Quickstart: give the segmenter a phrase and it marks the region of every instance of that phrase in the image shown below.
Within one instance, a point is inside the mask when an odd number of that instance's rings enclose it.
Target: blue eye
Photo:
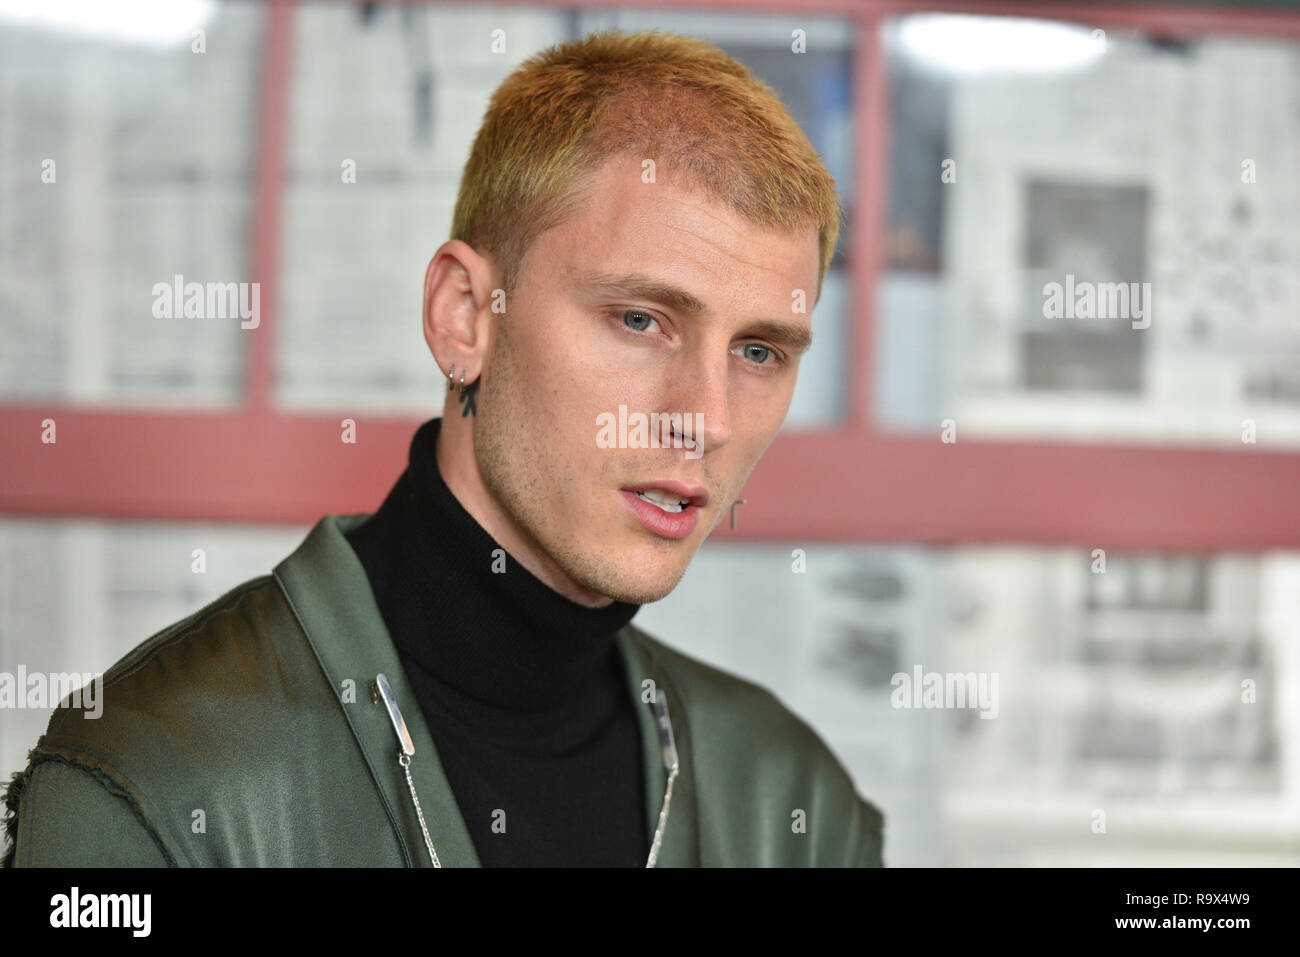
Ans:
[[[749,360],[749,364],[756,367],[764,367],[775,368],[789,365],[789,360],[774,348],[758,343],[748,343],[732,348],[731,354],[740,354]],[[652,323],[657,326],[661,324],[659,319],[641,310],[633,309],[624,309],[605,312],[606,317],[617,317],[625,329],[640,334],[648,333]]]
[[[761,356],[755,364],[767,364],[767,357],[776,355],[773,349],[760,344],[752,343],[741,347],[742,349],[751,350],[761,350],[760,354]],[[749,353],[750,359],[754,358],[754,353]]]
[[[658,322],[653,317],[643,312],[632,310],[625,310],[620,313],[620,317],[624,317],[624,325],[637,331],[646,331],[646,327],[634,327],[629,325],[626,321],[626,316],[637,316],[649,322]]]

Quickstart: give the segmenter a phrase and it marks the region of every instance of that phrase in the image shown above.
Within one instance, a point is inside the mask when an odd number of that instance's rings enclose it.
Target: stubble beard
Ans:
[[[665,598],[679,583],[685,568],[668,582],[637,581],[635,569],[620,575],[618,563],[596,548],[589,552],[578,546],[575,526],[591,520],[585,515],[564,515],[547,506],[554,483],[562,473],[555,461],[555,450],[536,440],[545,435],[545,429],[531,427],[519,385],[525,381],[515,369],[504,324],[498,325],[481,378],[475,420],[472,426],[472,443],[483,483],[494,502],[536,550],[547,555],[563,573],[586,590],[626,603],[645,604]],[[677,546],[665,541],[659,550],[664,553]]]

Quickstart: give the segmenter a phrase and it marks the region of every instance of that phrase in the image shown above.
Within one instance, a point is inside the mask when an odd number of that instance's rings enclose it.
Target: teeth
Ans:
[[[680,496],[658,489],[651,489],[643,492],[634,493],[641,499],[657,506],[666,512],[675,513],[681,512],[689,500],[683,500]]]

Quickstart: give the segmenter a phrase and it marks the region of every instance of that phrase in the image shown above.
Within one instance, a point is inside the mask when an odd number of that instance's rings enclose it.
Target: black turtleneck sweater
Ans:
[[[649,851],[641,747],[635,708],[613,635],[634,616],[640,606],[617,601],[603,608],[587,608],[554,591],[512,558],[462,506],[441,477],[435,453],[440,417],[422,424],[411,442],[409,464],[377,512],[346,536],[363,564],[381,612],[412,685],[481,863],[485,866],[583,865],[644,866]]]

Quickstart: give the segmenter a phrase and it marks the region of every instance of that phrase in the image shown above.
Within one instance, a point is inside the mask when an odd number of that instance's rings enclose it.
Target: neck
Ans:
[[[433,419],[421,426],[412,440],[409,465],[377,512],[346,535],[362,562],[394,643],[449,685],[469,696],[519,710],[539,709],[588,682],[608,657],[614,634],[633,617],[640,606],[606,599],[601,606],[582,605],[560,592],[533,571],[468,510],[443,479],[435,453],[442,420]],[[511,562],[501,575],[492,556],[503,548]]]
[[[502,546],[509,555],[538,579],[569,600],[586,607],[595,608],[607,607],[615,601],[610,597],[588,589],[576,582],[551,558],[534,538],[511,518],[489,493],[480,471],[473,443],[473,419],[461,416],[449,401],[450,410],[443,417],[437,440],[436,456],[438,469],[446,485],[461,505],[490,536]]]

